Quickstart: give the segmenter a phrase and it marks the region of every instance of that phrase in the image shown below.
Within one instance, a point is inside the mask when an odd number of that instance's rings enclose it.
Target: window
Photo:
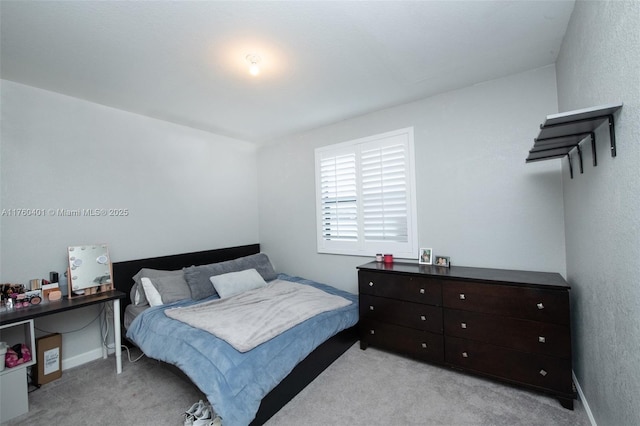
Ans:
[[[415,189],[415,179],[413,161],[413,128],[408,128],[356,140],[319,148],[315,150],[318,235],[318,252],[325,253],[371,256],[377,253],[392,253],[396,257],[413,258],[417,256],[416,238]]]

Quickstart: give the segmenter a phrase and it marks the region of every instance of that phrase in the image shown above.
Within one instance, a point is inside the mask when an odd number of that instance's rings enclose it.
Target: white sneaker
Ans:
[[[216,416],[216,418],[212,420],[208,421],[210,422],[205,425],[207,426],[222,426],[222,419],[219,417],[221,416]]]
[[[184,416],[184,426],[192,426],[195,419],[196,414],[202,413],[206,405],[201,399],[199,402],[193,404],[189,409],[185,411]]]
[[[207,403],[202,411],[195,414],[195,420],[193,420],[192,426],[208,426],[212,420],[213,409]]]
[[[207,426],[222,426],[222,419],[218,416],[216,416],[215,419],[211,420],[210,423],[207,424]]]

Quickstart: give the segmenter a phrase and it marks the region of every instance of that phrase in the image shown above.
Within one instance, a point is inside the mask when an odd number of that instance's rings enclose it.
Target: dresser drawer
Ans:
[[[498,285],[458,281],[452,281],[444,282],[442,287],[443,301],[443,306],[455,309],[487,313],[551,323],[569,325],[569,292],[565,290],[549,290],[536,288],[505,285]]]
[[[358,272],[359,290],[359,294],[366,294],[409,301],[414,302],[442,306],[442,291],[441,280],[428,277],[374,272],[361,270]]]
[[[379,321],[422,330],[429,331],[441,334],[443,330],[442,321],[442,308],[435,306],[380,297],[363,294],[360,294],[359,299],[360,319],[367,318]]]
[[[369,319],[360,319],[360,332],[361,340],[369,345],[402,353],[415,358],[423,360],[442,363],[444,359],[443,335],[385,323]]]
[[[488,314],[466,311],[444,309],[444,331],[447,336],[453,336],[488,343],[499,346],[527,352],[531,352],[564,358],[571,358],[571,340],[569,326],[498,316]]]
[[[562,359],[539,354],[532,354],[503,348],[488,344],[446,336],[445,341],[445,361],[453,366],[485,374],[517,383],[525,384],[570,395],[572,390],[571,363],[569,359]]]

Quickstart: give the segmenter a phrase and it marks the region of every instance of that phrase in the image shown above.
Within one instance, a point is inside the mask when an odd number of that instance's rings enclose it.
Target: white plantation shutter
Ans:
[[[318,252],[325,253],[364,255],[369,256],[379,252],[391,253],[398,257],[408,257],[413,258],[417,257],[415,215],[415,206],[413,160],[413,129],[409,128],[348,142],[316,149],[316,183],[318,214]]]
[[[358,222],[356,168],[356,161],[355,152],[328,157],[320,160],[321,211],[322,233],[324,239],[336,241],[358,241]]]
[[[361,155],[362,166],[362,200],[363,234],[366,241],[383,241],[408,242],[408,233],[407,219],[408,215],[407,172],[405,165],[407,161],[408,147],[403,144],[395,144],[395,145],[372,148],[363,148]]]

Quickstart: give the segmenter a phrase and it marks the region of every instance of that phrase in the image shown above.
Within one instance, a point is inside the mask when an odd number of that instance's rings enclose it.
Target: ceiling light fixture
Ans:
[[[249,71],[251,75],[256,76],[260,73],[260,69],[258,64],[260,63],[261,59],[257,54],[253,53],[254,54],[249,54],[246,56],[246,60],[250,63]]]

